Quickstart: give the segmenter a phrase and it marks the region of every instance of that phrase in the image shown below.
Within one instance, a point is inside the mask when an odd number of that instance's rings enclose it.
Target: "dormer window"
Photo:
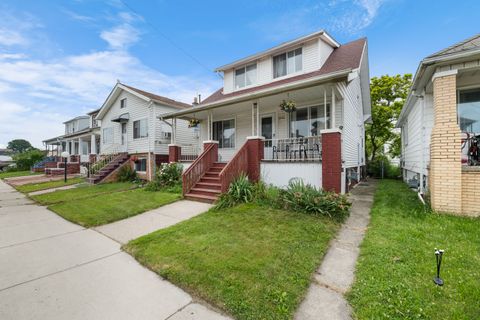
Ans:
[[[123,99],[121,99],[120,104],[120,108],[125,108],[127,104],[127,99],[125,98]]]
[[[235,88],[238,89],[255,84],[257,79],[257,67],[256,63],[248,65],[247,65],[243,67],[235,69]]]
[[[294,50],[277,55],[273,57],[273,77],[276,78],[284,76],[301,71],[302,69],[302,47]]]

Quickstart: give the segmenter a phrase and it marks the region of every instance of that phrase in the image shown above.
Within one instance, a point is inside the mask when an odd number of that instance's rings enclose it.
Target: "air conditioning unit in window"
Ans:
[[[163,144],[167,143],[167,144],[171,142],[171,132],[161,132],[160,137],[160,139],[156,141],[159,144]]]

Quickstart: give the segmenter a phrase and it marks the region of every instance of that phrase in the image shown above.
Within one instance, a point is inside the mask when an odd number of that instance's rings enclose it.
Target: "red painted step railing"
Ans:
[[[195,185],[208,170],[218,159],[218,145],[214,144],[210,144],[205,146],[205,148],[203,152],[182,175],[183,185],[183,195],[187,194]]]
[[[221,189],[222,194],[227,191],[231,183],[243,173],[248,174],[248,142],[246,142],[237,152],[229,163],[224,167],[220,173]]]

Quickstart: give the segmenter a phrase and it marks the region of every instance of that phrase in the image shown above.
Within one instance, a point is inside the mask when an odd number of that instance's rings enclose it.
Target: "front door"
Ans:
[[[275,129],[274,116],[273,114],[269,114],[267,115],[263,115],[261,118],[261,134],[265,139],[265,148],[271,148],[272,146],[272,141],[275,137]]]
[[[127,123],[121,123],[121,143],[123,147],[124,151],[126,151],[127,147]]]

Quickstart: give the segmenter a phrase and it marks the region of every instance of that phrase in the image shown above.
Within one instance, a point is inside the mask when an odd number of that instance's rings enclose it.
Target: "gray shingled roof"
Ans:
[[[480,48],[480,34],[478,34],[465,40],[448,47],[429,56],[426,58],[432,58],[450,54],[457,53],[474,49],[476,49]]]

